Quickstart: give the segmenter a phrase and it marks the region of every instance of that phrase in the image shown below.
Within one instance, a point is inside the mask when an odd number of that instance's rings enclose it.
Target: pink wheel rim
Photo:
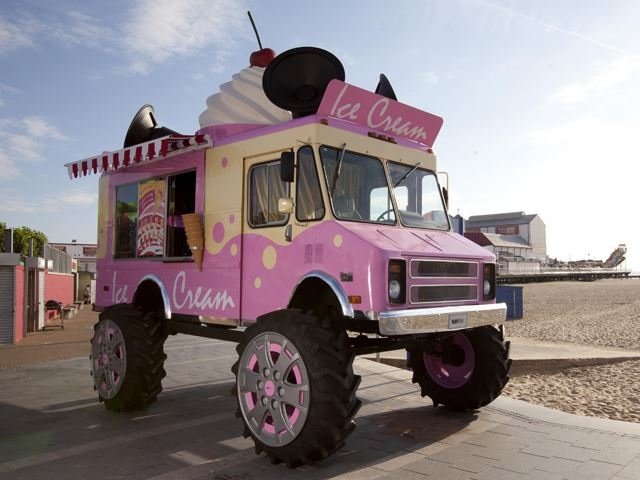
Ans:
[[[475,357],[473,348],[465,333],[456,333],[451,340],[451,345],[447,347],[453,349],[457,358],[455,362],[448,361],[443,359],[442,351],[442,347],[439,345],[435,354],[431,354],[423,353],[423,359],[426,372],[435,383],[442,388],[451,389],[460,388],[468,382],[474,370],[475,364]]]
[[[266,445],[275,446],[283,446],[293,441],[301,432],[307,417],[309,402],[309,378],[306,366],[297,348],[283,335],[273,332],[265,332],[253,338],[240,356],[237,380],[239,404],[242,415],[253,435]]]

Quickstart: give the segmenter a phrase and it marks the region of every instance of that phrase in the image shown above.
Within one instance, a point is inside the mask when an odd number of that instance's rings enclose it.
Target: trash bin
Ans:
[[[523,286],[498,285],[496,292],[496,303],[505,303],[507,306],[507,320],[523,319]]]

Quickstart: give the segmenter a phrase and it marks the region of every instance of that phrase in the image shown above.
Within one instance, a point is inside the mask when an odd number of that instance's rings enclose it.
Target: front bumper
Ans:
[[[505,322],[507,309],[506,304],[490,304],[399,310],[378,313],[379,330],[382,335],[389,336],[407,335],[462,330],[487,325],[500,324]]]

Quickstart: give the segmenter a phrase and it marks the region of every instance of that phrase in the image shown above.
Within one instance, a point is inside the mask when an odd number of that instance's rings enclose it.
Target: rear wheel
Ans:
[[[108,410],[127,411],[145,409],[155,402],[162,389],[162,380],[166,374],[163,366],[166,356],[162,348],[166,337],[161,319],[152,312],[144,313],[129,303],[110,307],[100,314],[99,321],[94,327],[94,335],[91,342],[91,361],[94,386],[100,399]]]
[[[504,342],[501,332],[492,326],[488,326],[470,330],[457,332],[446,338],[427,351],[419,349],[411,350],[409,356],[409,366],[413,371],[413,382],[420,384],[422,396],[428,395],[436,406],[441,404],[454,409],[463,411],[476,409],[488,404],[498,397],[509,379],[508,372],[512,362],[508,357],[509,342]]]
[[[296,310],[282,310],[259,317],[257,323],[247,328],[244,340],[238,346],[239,360],[231,369],[237,376],[234,392],[237,396],[238,414],[245,423],[245,435],[253,438],[257,454],[264,450],[274,463],[285,462],[290,468],[325,458],[342,446],[346,438],[354,429],[353,418],[361,405],[355,394],[361,378],[352,373],[353,354],[348,350],[346,333],[331,328],[331,323]]]

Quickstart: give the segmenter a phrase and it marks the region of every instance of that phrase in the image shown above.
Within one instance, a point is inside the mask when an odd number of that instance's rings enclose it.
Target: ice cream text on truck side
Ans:
[[[237,342],[238,360],[233,366],[239,418],[261,452],[292,467],[319,460],[339,449],[352,430],[360,403],[355,394],[360,380],[352,368],[353,355],[406,348],[413,379],[434,403],[462,411],[480,408],[494,400],[506,385],[510,363],[502,328],[507,306],[495,303],[495,258],[491,253],[452,231],[432,149],[443,119],[397,101],[392,88],[383,75],[375,94],[344,82],[344,68],[331,52],[305,46],[279,54],[267,67],[249,66],[207,100],[207,108],[200,116],[200,131],[186,136],[158,126],[150,105],[141,109],[128,131],[124,148],[67,164],[71,179],[100,171],[96,308],[101,312],[92,342],[92,377],[100,400],[111,410],[126,411],[147,408],[156,401],[165,373],[163,343],[169,334],[184,333]]]

